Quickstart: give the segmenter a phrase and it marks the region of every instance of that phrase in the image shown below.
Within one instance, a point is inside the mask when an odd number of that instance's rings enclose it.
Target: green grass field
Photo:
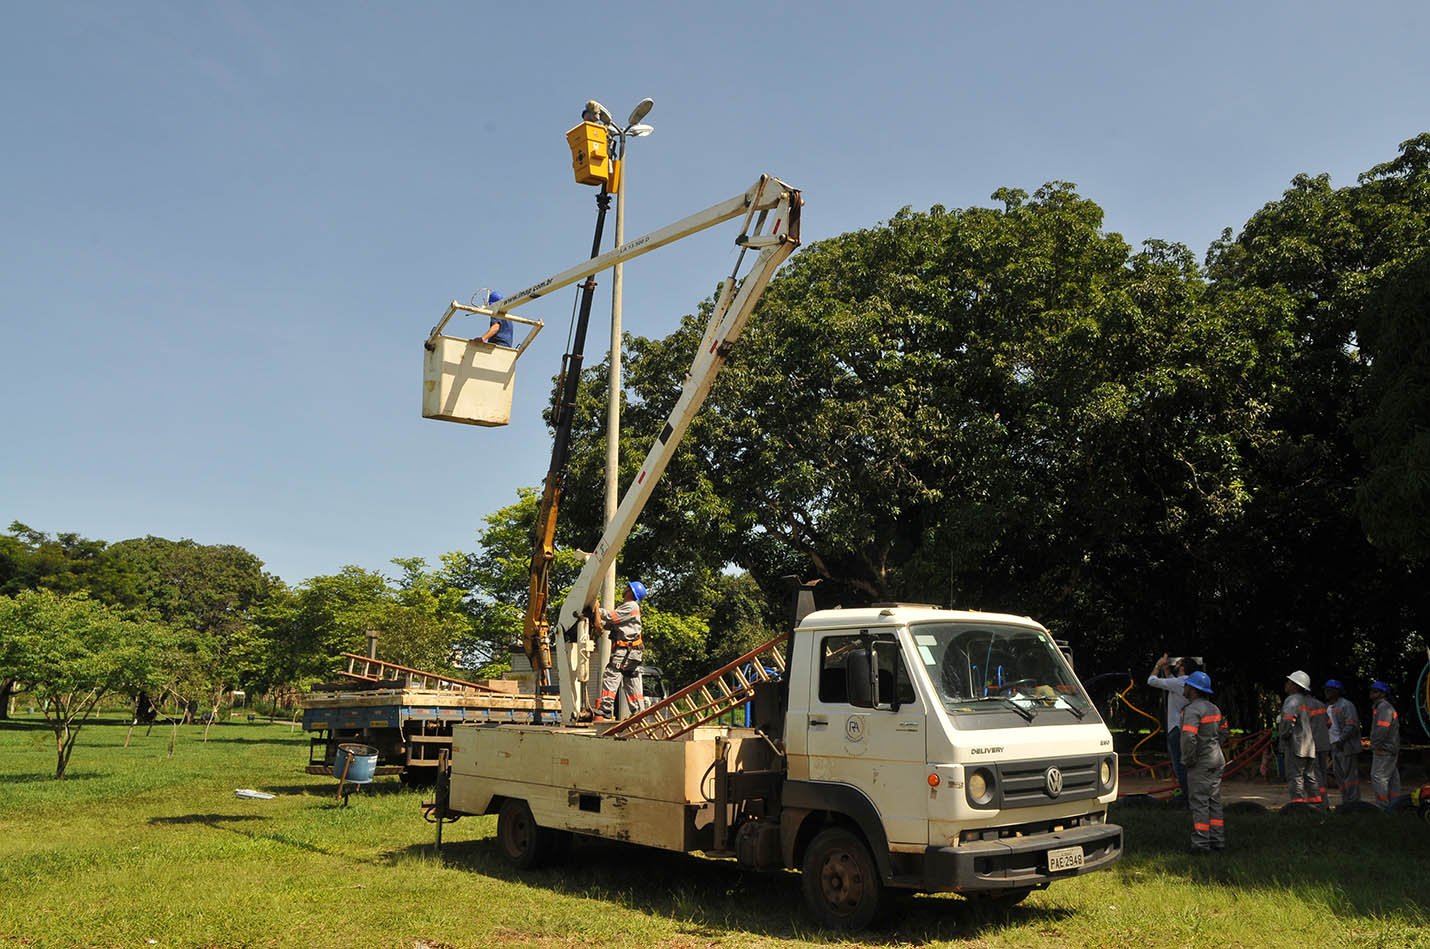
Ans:
[[[1183,853],[1189,828],[1186,813],[1130,808],[1113,813],[1126,830],[1127,853],[1116,869],[1059,883],[1006,914],[986,914],[952,896],[914,898],[903,907],[894,926],[849,943],[813,930],[800,914],[798,875],[747,873],[733,864],[603,842],[578,842],[568,866],[522,875],[507,868],[493,849],[494,818],[465,819],[446,828],[442,858],[432,853],[433,829],[420,817],[421,794],[384,777],[344,808],[334,801],[335,781],[305,775],[307,737],[285,725],[234,723],[215,726],[206,745],[199,727],[181,728],[174,758],[168,758],[168,729],[138,730],[124,749],[126,726],[115,719],[85,727],[65,781],[53,781],[53,738],[37,720],[0,723],[0,946],[652,946],[935,945],[986,946],[1430,946],[1430,828],[1409,814],[1295,818],[1271,814],[1227,815],[1231,852],[1217,859]],[[270,802],[238,799],[238,787],[276,793]]]

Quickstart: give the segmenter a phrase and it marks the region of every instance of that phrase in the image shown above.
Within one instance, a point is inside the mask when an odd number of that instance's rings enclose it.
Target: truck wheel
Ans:
[[[500,807],[497,826],[497,839],[501,852],[512,864],[521,869],[530,869],[541,865],[549,853],[551,837],[549,832],[540,827],[535,821],[525,801],[509,799]]]
[[[862,839],[844,828],[829,828],[818,834],[807,849],[802,869],[802,887],[806,905],[819,925],[826,928],[852,931],[866,928],[877,920],[888,902],[887,893],[872,855]]]

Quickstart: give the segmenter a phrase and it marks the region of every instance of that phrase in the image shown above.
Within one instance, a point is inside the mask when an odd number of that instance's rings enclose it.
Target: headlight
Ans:
[[[979,768],[971,773],[967,778],[966,784],[967,796],[970,802],[977,806],[987,806],[992,802],[995,782],[992,772],[984,768]]]
[[[1114,784],[1116,776],[1116,759],[1112,755],[1102,760],[1099,771],[1099,786],[1104,790],[1110,789]]]

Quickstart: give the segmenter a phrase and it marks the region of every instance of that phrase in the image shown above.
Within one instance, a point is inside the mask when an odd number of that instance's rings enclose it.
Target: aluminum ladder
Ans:
[[[362,655],[343,651],[342,656],[347,659],[347,668],[339,674],[354,679],[372,683],[395,680],[401,680],[407,689],[417,691],[458,691],[473,690],[483,692],[497,692],[498,690],[476,683],[420,670]]]
[[[785,674],[786,662],[781,647],[789,640],[789,634],[781,634],[692,684],[606,730],[603,734],[607,737],[671,740],[684,735],[701,725],[711,721],[753,699],[756,684],[778,682]]]

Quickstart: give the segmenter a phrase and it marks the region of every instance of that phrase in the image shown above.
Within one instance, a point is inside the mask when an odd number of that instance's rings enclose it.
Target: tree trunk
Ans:
[[[57,751],[57,762],[55,776],[57,780],[64,779],[68,762],[70,758],[77,735],[66,722],[57,721],[54,727]]]
[[[10,716],[10,707],[15,681],[13,678],[5,678],[0,683],[0,720],[8,720]]]

